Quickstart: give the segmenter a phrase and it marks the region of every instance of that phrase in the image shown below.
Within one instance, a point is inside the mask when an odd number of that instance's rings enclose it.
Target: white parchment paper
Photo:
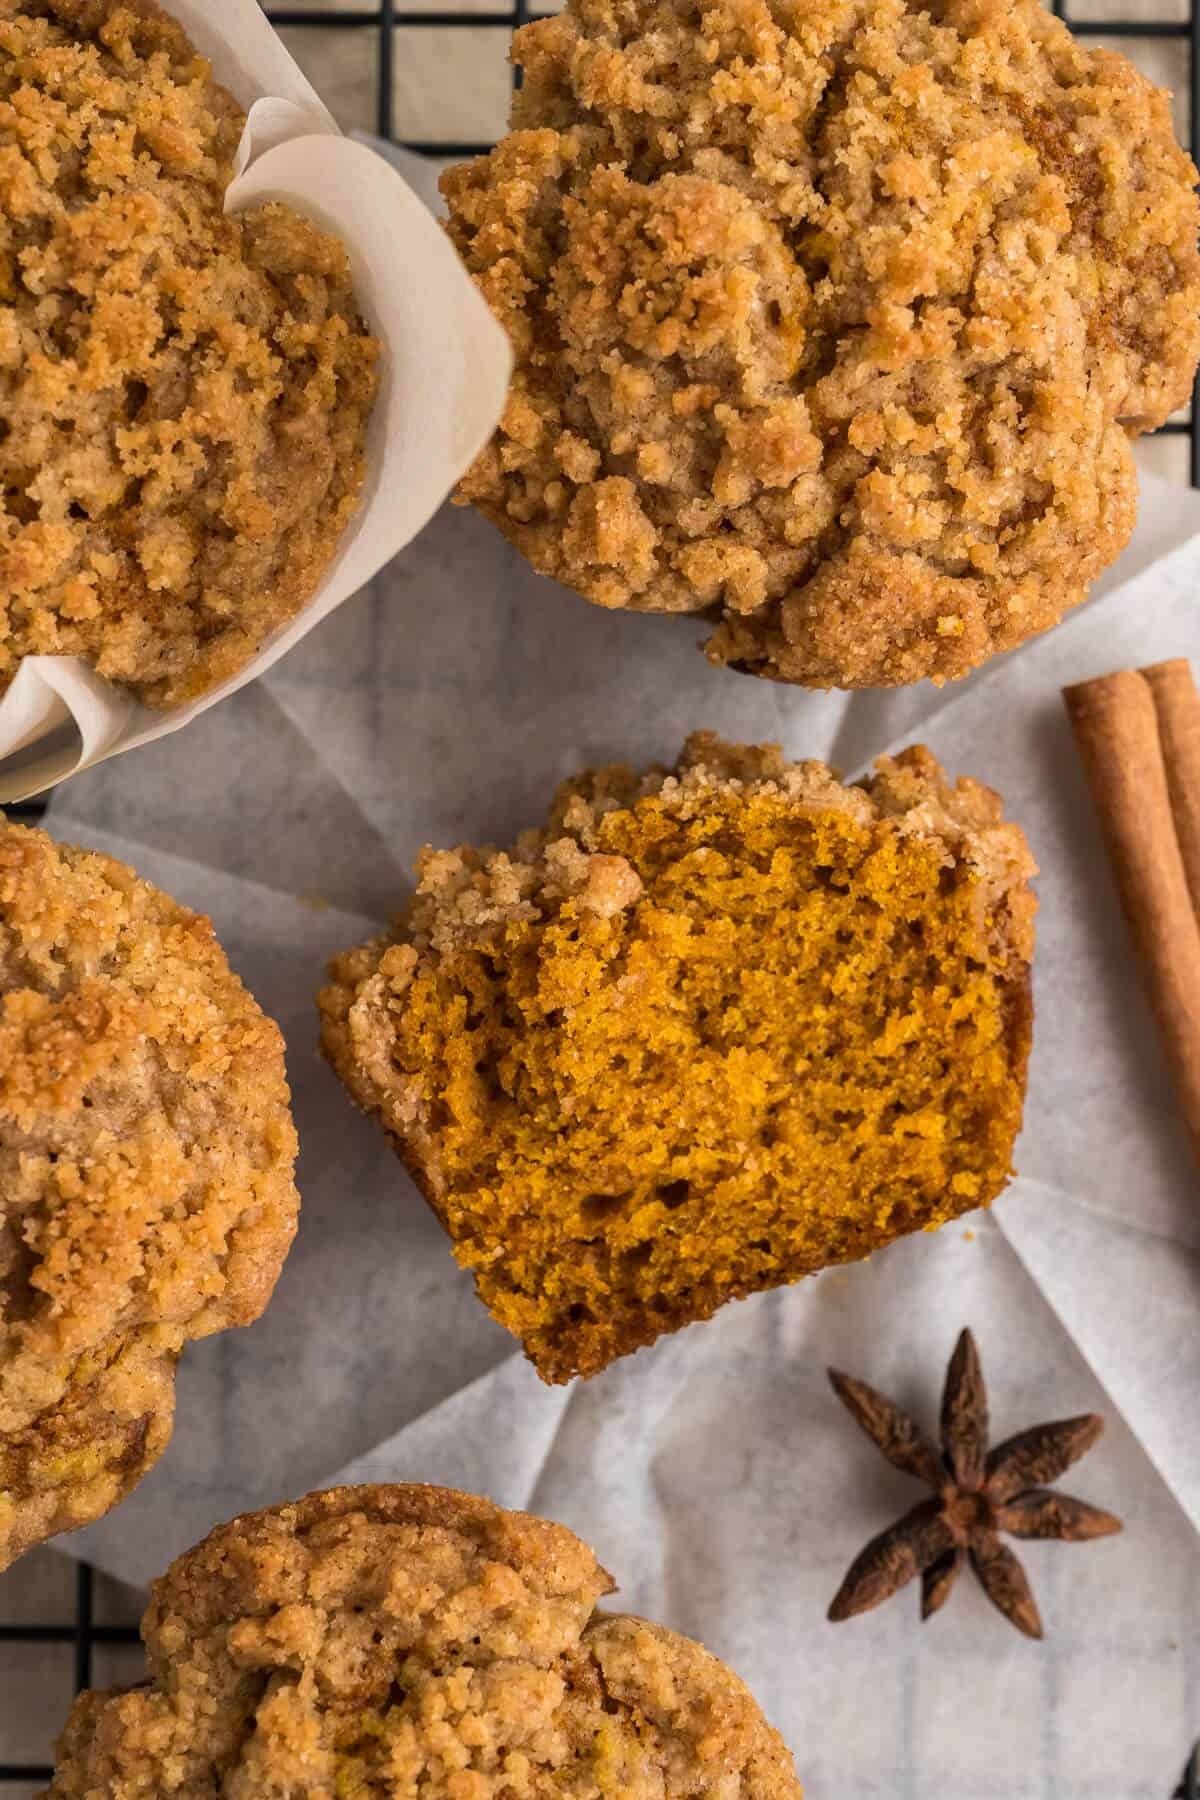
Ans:
[[[956,688],[854,696],[815,695],[740,678],[704,663],[694,623],[607,614],[539,579],[474,515],[447,507],[413,546],[264,677],[187,733],[81,775],[53,803],[53,831],[112,850],[213,918],[235,964],[285,1030],[302,1144],[302,1231],[270,1310],[258,1325],[189,1348],[182,1366],[176,1436],[164,1460],[122,1509],[63,1546],[139,1583],[220,1518],[337,1479],[446,1480],[561,1519],[590,1539],[622,1585],[622,1603],[701,1637],[745,1675],[792,1746],[812,1800],[961,1796],[977,1800],[1165,1800],[1200,1724],[1200,1451],[1192,1422],[1200,1378],[1200,1203],[1058,698],[1059,685],[1120,665],[1200,652],[1200,497],[1149,481],[1135,543],[1097,597],[1055,632]],[[990,780],[1027,831],[1042,867],[1035,1052],[1017,1182],[993,1210],[779,1294],[758,1297],[568,1390],[544,1389],[481,1310],[406,1175],[316,1058],[313,997],[327,952],[358,939],[402,898],[408,866],[423,841],[500,840],[539,818],[559,777],[595,759],[669,757],[698,725],[858,768],[883,749],[923,738],[950,769]],[[1063,1485],[1125,1516],[1126,1535],[1094,1546],[1023,1546],[1050,1635],[1041,1647],[1017,1637],[964,1578],[945,1615],[918,1630],[913,1592],[867,1618],[832,1628],[823,1614],[853,1553],[919,1496],[861,1437],[826,1388],[827,1362],[863,1375],[934,1420],[945,1359],[962,1324],[975,1328],[990,1372],[997,1432],[1092,1407],[1109,1416],[1106,1440]]]
[[[256,0],[174,0],[172,10],[249,115],[225,209],[235,213],[268,201],[285,201],[339,236],[349,252],[356,297],[383,346],[381,389],[369,430],[363,502],[319,588],[298,616],[272,635],[252,663],[194,703],[167,711],[152,711],[72,657],[28,657],[0,703],[0,802],[16,801],[120,751],[157,740],[183,727],[263,673],[396,554],[425,525],[490,434],[502,409],[511,363],[509,345],[439,226],[395,169],[363,145],[346,140],[260,10]]]

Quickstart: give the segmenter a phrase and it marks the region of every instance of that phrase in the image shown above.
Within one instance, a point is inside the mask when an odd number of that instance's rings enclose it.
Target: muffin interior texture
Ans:
[[[654,1626],[593,1611],[613,1584],[584,1544],[563,1528],[443,1489],[390,1487],[337,1490],[232,1522],[176,1562],[155,1588],[143,1625],[152,1679],[142,1690],[80,1697],[62,1741],[51,1796],[85,1796],[102,1792],[205,1800],[218,1791],[232,1800],[294,1795],[429,1796],[431,1800],[593,1800],[622,1794],[640,1800],[801,1800],[790,1757],[738,1679],[697,1644]]]
[[[230,970],[207,920],[187,911],[109,857],[59,846],[39,830],[0,826],[0,1569],[34,1542],[97,1518],[120,1500],[155,1462],[171,1435],[176,1360],[185,1341],[258,1318],[270,1295],[295,1230],[298,1200],[292,1177],[296,1148],[280,1036]]]
[[[486,1303],[551,1381],[586,1373],[733,1298],[794,1279],[990,1201],[1006,1182],[1022,1109],[1029,1030],[1028,965],[1032,944],[1031,860],[1019,829],[1002,821],[996,797],[970,781],[950,791],[932,758],[918,750],[882,767],[866,788],[843,788],[822,764],[786,765],[776,751],[740,751],[703,736],[691,741],[676,772],[599,771],[563,788],[548,826],[509,852],[427,852],[416,903],[390,936],[338,960],[323,1000],[326,1051],[360,1103],[379,1114],[445,1225]]]
[[[356,308],[344,246],[285,205],[274,202],[228,218],[222,208],[245,118],[176,23],[150,0],[0,0],[0,692],[28,654],[76,655],[153,707],[179,706],[236,672],[311,597],[359,500],[366,429],[375,396],[377,347]]]
[[[519,31],[513,53],[525,72],[507,140],[444,178],[454,240],[515,345],[517,369],[504,421],[461,489],[540,569],[604,606],[703,614],[713,622],[708,656],[748,672],[818,686],[875,686],[956,677],[1055,622],[1126,543],[1135,517],[1136,481],[1129,440],[1185,403],[1200,347],[1197,174],[1176,141],[1168,100],[1122,57],[1082,45],[1035,0],[654,0],[570,0],[563,14]]]

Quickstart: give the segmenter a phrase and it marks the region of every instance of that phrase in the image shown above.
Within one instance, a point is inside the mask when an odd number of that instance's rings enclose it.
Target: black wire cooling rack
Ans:
[[[405,141],[404,121],[396,117],[396,33],[405,29],[488,28],[508,34],[532,19],[546,15],[530,7],[528,0],[514,0],[510,9],[493,12],[401,10],[393,0],[378,0],[377,5],[348,10],[313,8],[264,8],[275,25],[303,30],[328,29],[371,34],[374,42],[376,132],[385,139]],[[61,1623],[0,1624],[0,1645],[61,1645],[74,1647],[73,1678],[77,1691],[91,1684],[95,1650],[106,1645],[137,1645],[140,1637],[135,1627],[103,1624],[95,1620],[93,1571],[81,1564],[76,1573],[74,1617]],[[1072,17],[1065,0],[1053,0],[1052,9],[1080,37],[1148,41],[1166,39],[1184,43],[1188,49],[1188,134],[1192,158],[1200,165],[1200,0],[1191,0],[1186,20],[1080,19]],[[1200,379],[1187,417],[1170,421],[1161,429],[1167,434],[1189,437],[1191,483],[1200,488]],[[36,1784],[50,1779],[49,1766],[0,1763],[0,1800],[5,1800],[6,1784]],[[491,146],[483,142],[421,141],[408,147],[435,158],[481,154]],[[1171,1800],[1200,1800],[1200,1746],[1189,1761]],[[44,800],[10,809],[12,817],[35,820],[44,812]]]

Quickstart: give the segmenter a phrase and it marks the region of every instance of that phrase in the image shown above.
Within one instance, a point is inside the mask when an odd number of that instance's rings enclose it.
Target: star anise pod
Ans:
[[[1081,1542],[1120,1532],[1122,1522],[1111,1514],[1048,1488],[1096,1443],[1105,1428],[1102,1416],[1091,1414],[1031,1427],[990,1451],[987,1395],[977,1347],[970,1330],[962,1331],[947,1372],[941,1415],[942,1453],[925,1438],[912,1418],[865,1383],[829,1369],[834,1390],[858,1423],[895,1467],[924,1481],[935,1493],[872,1541],[854,1561],[828,1612],[835,1623],[876,1607],[920,1574],[923,1586],[922,1619],[928,1619],[944,1605],[968,1556],[988,1597],[1014,1626],[1030,1637],[1042,1638],[1042,1623],[1025,1572],[1001,1536]]]

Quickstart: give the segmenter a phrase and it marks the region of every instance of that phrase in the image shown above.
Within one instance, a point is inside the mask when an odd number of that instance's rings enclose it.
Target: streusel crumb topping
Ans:
[[[814,686],[876,686],[958,676],[1056,622],[1123,546],[1134,523],[1136,487],[1129,440],[1185,403],[1200,347],[1197,173],[1176,142],[1168,100],[1121,56],[1084,46],[1034,0],[570,0],[564,13],[518,32],[513,57],[525,69],[509,136],[494,152],[445,176],[453,238],[512,340],[518,365],[504,421],[461,489],[538,568],[606,607],[703,615],[714,622],[708,656],[749,672]]]
[[[357,311],[344,247],[285,205],[271,204],[228,218],[222,208],[245,118],[176,23],[151,0],[0,0],[0,692],[29,654],[78,656],[155,708],[183,704],[241,669],[314,592],[359,501],[366,429],[375,394],[377,346]]]
[[[287,1800],[561,1800],[802,1800],[789,1755],[738,1678],[696,1643],[654,1625],[593,1610],[613,1585],[588,1548],[567,1529],[444,1489],[398,1486],[339,1489],[233,1521],[177,1561],[155,1588],[143,1625],[152,1679],[138,1690],[81,1695],[62,1741],[49,1800],[86,1800],[103,1793],[129,1800]]]
[[[32,1543],[95,1519],[116,1504],[154,1463],[170,1437],[176,1360],[185,1341],[254,1320],[266,1306],[295,1230],[298,1204],[292,1173],[296,1150],[280,1033],[233,975],[207,919],[189,912],[110,857],[57,844],[44,833],[0,823],[0,1570]]]

